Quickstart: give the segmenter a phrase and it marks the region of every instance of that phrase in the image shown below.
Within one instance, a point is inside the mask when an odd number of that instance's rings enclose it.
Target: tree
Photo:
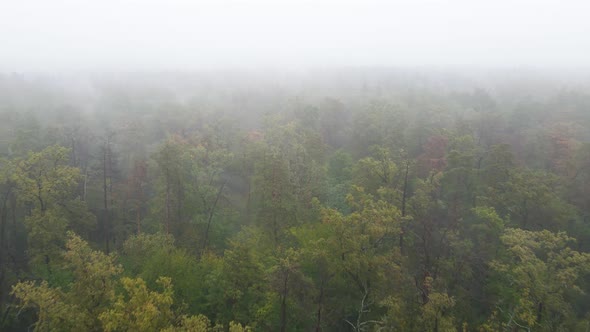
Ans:
[[[353,211],[350,215],[343,216],[340,212],[330,209],[322,209],[322,222],[329,227],[331,236],[324,240],[331,253],[334,264],[332,273],[344,274],[348,291],[343,291],[351,296],[354,305],[346,308],[346,316],[345,321],[356,331],[361,331],[375,323],[375,316],[371,314],[373,308],[384,298],[387,293],[389,285],[394,280],[401,284],[400,270],[401,260],[397,240],[401,230],[401,215],[399,210],[385,200],[375,198],[359,187],[354,187],[347,199]]]
[[[136,160],[127,181],[127,191],[125,204],[129,200],[134,206],[130,208],[135,212],[136,234],[142,233],[142,213],[144,212],[147,198],[145,193],[148,179],[147,172],[147,162],[144,160]]]
[[[10,283],[9,279],[11,274],[17,271],[18,268],[15,263],[16,230],[16,225],[9,225],[9,213],[15,214],[16,213],[14,204],[11,208],[11,203],[16,201],[15,193],[16,189],[16,185],[14,178],[15,166],[13,162],[0,158],[0,309],[7,300],[7,296]]]
[[[22,160],[17,164],[14,178],[17,185],[17,194],[21,201],[28,205],[30,213],[25,220],[29,237],[31,258],[33,263],[44,262],[48,268],[50,260],[57,257],[65,242],[65,231],[69,229],[80,231],[87,231],[94,223],[94,218],[88,211],[85,204],[75,197],[76,187],[80,179],[79,169],[68,166],[68,149],[57,146],[51,146],[40,152],[31,152],[27,158]]]
[[[346,204],[346,196],[350,190],[351,180],[352,179],[353,163],[352,156],[348,153],[342,150],[338,150],[328,158],[327,173],[327,181],[329,187],[327,191],[326,204],[329,207],[334,208],[342,212],[346,212],[348,208]]]
[[[108,132],[105,137],[103,144],[101,153],[102,169],[103,209],[102,213],[103,217],[103,233],[106,253],[110,252],[110,245],[112,229],[112,211],[109,210],[109,203],[113,204],[113,160],[112,141],[115,134],[114,132]]]
[[[387,148],[379,146],[374,146],[370,149],[372,152],[372,156],[360,159],[355,166],[354,171],[355,185],[362,186],[371,194],[377,194],[378,190],[385,190],[390,197],[388,202],[400,201],[398,189],[394,187],[394,182],[398,174],[398,168],[393,161]]]
[[[508,328],[519,327],[544,331],[551,331],[567,328],[572,317],[571,306],[567,300],[570,291],[581,291],[578,285],[580,277],[585,273],[590,272],[590,254],[572,250],[568,245],[575,240],[564,233],[553,233],[547,230],[533,231],[511,228],[507,228],[501,238],[505,250],[501,256],[490,263],[492,268],[496,272],[492,286],[500,296],[497,301],[495,315],[491,317],[490,326],[499,326]]]
[[[261,233],[259,229],[246,228],[229,241],[229,247],[224,252],[221,268],[218,275],[213,274],[212,285],[218,286],[210,288],[211,297],[210,301],[212,309],[216,312],[218,319],[224,323],[236,321],[257,327],[256,322],[263,306],[268,286],[264,279],[266,262],[272,254],[259,248],[264,241],[261,238]]]
[[[160,204],[156,204],[157,212],[162,216],[163,226],[166,233],[171,234],[177,237],[181,235],[181,225],[185,220],[184,211],[185,193],[185,180],[187,177],[187,154],[191,152],[184,149],[188,148],[180,138],[176,137],[172,137],[165,142],[154,156],[156,162],[158,167],[158,195],[157,199]]]
[[[539,230],[543,229],[556,230],[563,229],[570,220],[576,220],[576,214],[575,209],[561,198],[559,194],[563,187],[559,178],[551,174],[541,171],[534,171],[526,169],[521,169],[513,171],[509,181],[505,183],[501,191],[497,192],[497,195],[489,197],[486,204],[495,206],[500,214],[505,217],[509,216],[510,220],[521,228],[533,230]]]
[[[106,331],[156,331],[161,330],[169,326],[174,319],[174,314],[171,307],[173,303],[173,292],[171,278],[159,278],[157,282],[162,288],[162,292],[150,291],[142,279],[133,279],[125,277],[120,280],[127,296],[119,295],[111,308],[100,314],[99,318]]]
[[[64,254],[64,267],[72,273],[73,279],[65,291],[58,287],[51,287],[45,280],[39,284],[32,281],[24,281],[13,286],[12,294],[19,300],[21,309],[34,308],[37,312],[37,321],[35,325],[35,331],[47,331],[64,328],[71,330],[79,330],[94,331],[99,330],[100,325],[98,319],[101,313],[108,307],[115,296],[115,289],[114,277],[120,273],[121,269],[114,261],[114,256],[108,256],[98,251],[93,251],[86,242],[73,233],[69,232],[66,246],[67,250]]]
[[[200,224],[204,224],[204,229],[202,232],[202,254],[206,251],[210,244],[210,234],[213,228],[214,217],[220,208],[226,201],[225,195],[228,169],[234,155],[226,149],[220,148],[215,150],[203,145],[199,145],[195,150],[192,159],[192,167],[190,168],[192,183],[190,190],[191,196],[200,203],[196,205],[195,217]]]
[[[20,302],[19,306],[21,310],[31,308],[37,311],[37,320],[33,325],[34,331],[39,332],[44,331],[67,330],[71,331],[85,329],[89,327],[88,317],[74,304],[68,303],[66,296],[60,289],[56,289],[49,287],[47,281],[43,281],[39,285],[32,281],[17,283],[13,288],[12,292]]]

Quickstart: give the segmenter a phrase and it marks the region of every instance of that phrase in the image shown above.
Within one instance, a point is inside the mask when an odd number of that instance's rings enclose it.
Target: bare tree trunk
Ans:
[[[324,282],[322,279],[322,282],[320,286],[320,292],[318,300],[317,317],[316,325],[315,330],[316,332],[320,332],[321,330],[321,325],[322,309],[324,294]]]
[[[210,227],[214,213],[217,204],[221,196],[224,187],[226,183],[227,182],[223,182],[220,187],[217,193],[215,200],[213,204],[209,209],[209,213],[208,218],[207,225],[205,233],[203,251],[203,254],[207,248],[208,244],[208,238]]]
[[[281,332],[285,332],[286,331],[287,323],[287,315],[286,313],[287,309],[287,305],[286,300],[287,302],[288,288],[288,283],[289,271],[285,269],[285,273],[283,285],[283,289],[281,302],[280,313],[280,330]]]
[[[88,174],[87,166],[86,165],[84,169],[84,173],[83,186],[82,201],[86,201],[87,190]]]
[[[8,251],[8,246],[5,241],[6,237],[5,233],[6,231],[6,225],[8,221],[8,209],[7,205],[8,199],[12,189],[10,185],[6,193],[3,198],[2,209],[0,212],[0,308],[4,302],[4,296],[1,294],[5,294],[4,289],[5,271],[7,267],[4,261],[4,256]]]
[[[109,240],[115,244],[116,239],[115,234],[112,230],[115,221],[114,214],[114,208],[113,210],[114,205],[113,184],[113,168],[112,155],[112,151],[110,147],[110,141],[107,158],[108,157],[107,161],[108,171],[108,188],[109,192],[110,208],[113,212],[111,215],[110,211],[107,211],[109,220],[108,227],[109,225]],[[107,252],[108,254],[108,249]]]
[[[108,197],[107,174],[107,159],[108,139],[105,143],[103,150],[103,205],[104,211],[103,216],[104,220],[103,222],[104,232],[103,236],[104,236],[106,252],[109,253],[110,250],[109,245],[110,240],[109,236],[110,230],[109,220],[108,201]]]
[[[168,171],[167,169],[166,180],[166,200],[165,204],[166,214],[166,233],[170,235],[170,181]]]
[[[177,183],[177,193],[176,197],[177,201],[176,207],[177,211],[177,224],[178,226],[182,225],[183,220],[182,213],[183,199],[184,199],[183,195],[184,195],[181,181],[182,181],[180,177],[179,176]],[[177,227],[177,232],[179,232],[181,228]],[[181,235],[179,234],[174,234],[177,235]]]
[[[141,232],[141,217],[140,212],[141,214],[140,208],[141,210],[141,205],[140,200],[137,205],[136,217],[137,231],[138,236]]]
[[[404,179],[404,183],[402,197],[402,204],[401,215],[403,219],[406,215],[406,209],[407,191],[408,183],[409,165],[409,161],[406,161],[406,165]],[[404,226],[402,222],[402,226],[399,238],[400,246],[400,251],[403,256],[404,252]]]

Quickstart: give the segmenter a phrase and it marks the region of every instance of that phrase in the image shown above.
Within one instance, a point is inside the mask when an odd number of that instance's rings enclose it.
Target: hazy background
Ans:
[[[0,71],[8,72],[58,70],[179,70],[213,68],[282,68],[346,66],[475,66],[548,68],[553,67],[590,68],[590,3],[582,0],[540,1],[476,1],[472,0],[430,1],[271,1],[108,0],[95,1],[77,0],[0,0]]]

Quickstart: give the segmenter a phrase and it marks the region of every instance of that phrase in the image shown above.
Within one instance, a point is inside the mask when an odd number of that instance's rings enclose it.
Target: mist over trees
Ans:
[[[590,74],[582,71],[517,69],[349,68],[282,71],[234,70],[39,74],[27,73],[0,73],[0,331],[582,331],[590,330]]]

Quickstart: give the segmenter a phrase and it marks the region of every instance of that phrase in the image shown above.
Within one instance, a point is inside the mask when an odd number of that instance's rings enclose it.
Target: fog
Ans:
[[[356,66],[447,67],[465,66],[478,67],[552,67],[587,68],[590,64],[590,22],[587,18],[590,6],[586,1],[471,1],[465,0],[443,1],[280,1],[246,0],[242,1],[124,0],[83,1],[75,0],[36,1],[32,0],[0,1],[0,70],[6,72],[82,70],[185,70],[218,68],[275,68],[286,69],[308,67]]]
[[[486,331],[590,331],[590,2],[586,0],[355,0],[0,0],[0,331],[229,331],[233,332]]]

